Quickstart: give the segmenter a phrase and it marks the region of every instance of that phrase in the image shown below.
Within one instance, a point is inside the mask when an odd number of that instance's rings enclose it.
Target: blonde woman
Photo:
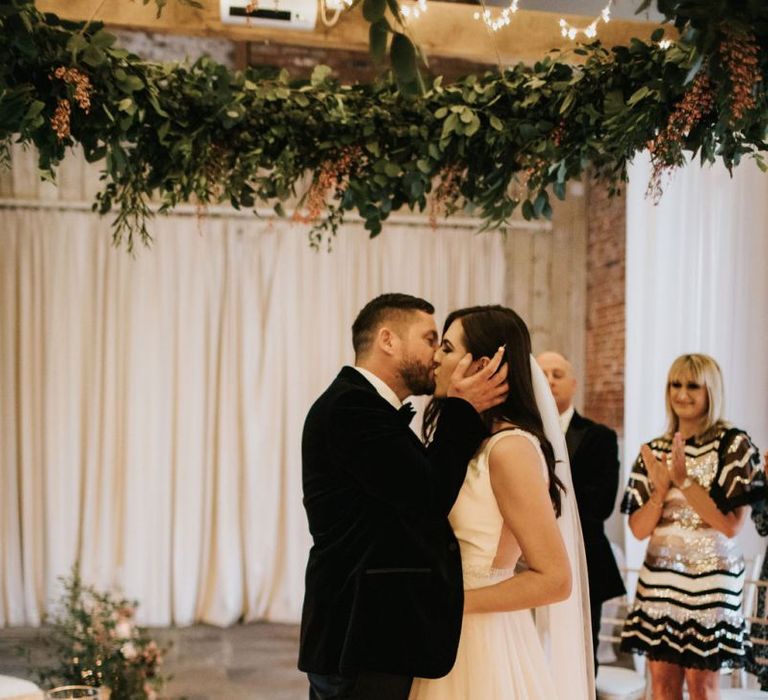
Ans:
[[[622,502],[622,511],[629,514],[629,526],[638,540],[651,536],[638,583],[635,603],[630,610],[622,634],[622,650],[648,656],[654,700],[683,700],[683,684],[687,685],[690,700],[715,700],[719,699],[719,668],[745,666],[749,649],[741,604],[745,572],[743,555],[734,539],[744,524],[748,504],[763,497],[765,485],[759,454],[748,435],[723,420],[724,397],[721,370],[713,358],[702,354],[689,354],[678,357],[669,370],[666,392],[667,432],[641,448]]]

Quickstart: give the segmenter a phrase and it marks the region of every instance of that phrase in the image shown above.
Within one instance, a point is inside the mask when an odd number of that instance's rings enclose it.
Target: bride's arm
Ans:
[[[490,586],[465,592],[465,613],[479,613],[525,609],[561,601],[569,596],[571,588],[570,565],[543,475],[540,457],[533,445],[525,437],[512,435],[501,440],[494,446],[489,457],[491,484],[506,525],[518,541],[528,569],[512,578]]]

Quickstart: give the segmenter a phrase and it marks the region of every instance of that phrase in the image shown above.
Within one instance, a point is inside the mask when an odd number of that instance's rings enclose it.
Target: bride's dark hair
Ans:
[[[563,484],[556,475],[554,450],[544,434],[543,423],[535,399],[530,365],[531,343],[529,331],[524,321],[511,309],[499,305],[470,307],[454,311],[447,317],[443,329],[443,336],[454,321],[461,320],[465,349],[476,359],[483,357],[491,358],[502,344],[506,346],[504,360],[508,366],[509,394],[503,403],[480,414],[490,432],[495,421],[506,421],[534,435],[539,441],[547,466],[549,477],[549,493],[555,512],[559,517],[561,510],[561,491],[565,490]],[[434,397],[426,408],[423,431],[425,440],[429,441],[433,435],[443,400]]]

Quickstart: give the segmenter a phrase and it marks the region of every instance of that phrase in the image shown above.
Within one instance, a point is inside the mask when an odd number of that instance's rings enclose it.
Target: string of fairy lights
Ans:
[[[615,0],[608,0],[607,4],[593,21],[586,25],[578,26],[571,23],[563,17],[559,21],[560,32],[563,37],[575,41],[581,35],[588,39],[594,39],[597,35],[598,26],[602,23],[608,24],[611,19],[611,12]],[[510,24],[513,16],[519,9],[519,0],[513,0],[510,4],[499,12],[495,14],[485,6],[482,12],[478,11],[473,14],[474,20],[482,20],[492,31],[497,32]]]
[[[562,16],[559,21],[559,28],[561,36],[574,42],[581,37],[591,40],[597,37],[598,29],[601,24],[608,24],[611,20],[611,12],[616,0],[608,0],[606,5],[590,23],[581,25],[575,25]],[[510,25],[519,8],[520,0],[511,0],[508,5],[495,12],[488,8],[481,0],[482,9],[473,13],[474,20],[483,22],[493,32],[497,32]],[[340,13],[354,4],[354,0],[320,0],[321,11],[321,18],[326,26],[332,26],[337,22]],[[429,7],[428,0],[415,0],[415,2],[400,3],[400,11],[404,20],[417,20],[427,12]],[[662,49],[670,48],[671,42],[667,40],[662,40],[659,44]],[[333,11],[335,15],[329,20],[326,14],[327,9]]]
[[[582,36],[590,40],[596,38],[600,24],[608,24],[611,20],[611,13],[615,0],[609,0],[605,6],[594,20],[588,24],[579,26],[573,24],[563,17],[559,21],[560,32],[563,37],[575,41]],[[507,6],[494,13],[483,4],[483,9],[473,13],[473,18],[477,21],[483,21],[490,30],[497,32],[511,24],[514,15],[518,12],[520,0],[512,0]],[[427,0],[418,0],[417,4],[407,5],[401,5],[403,17],[416,19],[427,12],[428,6]]]
[[[561,35],[575,41],[581,35],[589,39],[594,39],[597,35],[597,28],[600,23],[609,23],[611,18],[611,10],[613,6],[613,0],[609,0],[607,4],[601,11],[599,15],[590,24],[580,27],[571,24],[565,18],[561,18],[559,21]]]

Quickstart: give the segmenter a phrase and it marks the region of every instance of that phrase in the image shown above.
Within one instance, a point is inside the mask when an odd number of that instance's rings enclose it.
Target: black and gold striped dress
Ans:
[[[742,597],[745,574],[744,558],[736,541],[708,526],[688,503],[680,490],[672,486],[666,496],[661,517],[650,538],[644,563],[640,572],[635,601],[629,611],[622,633],[621,649],[689,668],[717,670],[722,667],[743,667],[748,659],[750,645],[742,611]],[[726,513],[764,497],[765,481],[758,451],[745,432],[720,424],[703,439],[690,438],[685,444],[686,466],[689,477],[707,489],[720,510]],[[642,458],[637,457],[621,506],[622,512],[631,514],[647,502],[651,494],[650,483]],[[658,459],[671,452],[672,438],[663,436],[648,443]]]

